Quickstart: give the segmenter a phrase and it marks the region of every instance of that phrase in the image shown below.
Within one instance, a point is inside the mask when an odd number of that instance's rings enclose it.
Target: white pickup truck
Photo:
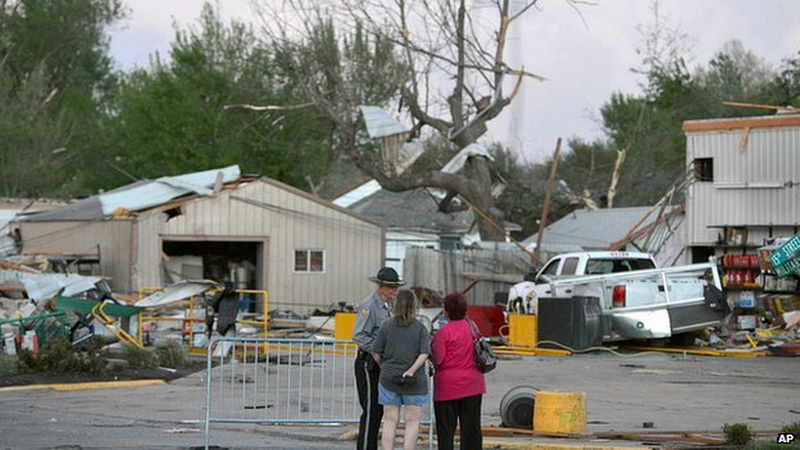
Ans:
[[[721,286],[715,262],[659,269],[651,255],[645,253],[623,252],[581,252],[559,255],[549,260],[537,274],[530,292],[528,312],[536,313],[538,300],[543,297],[564,298],[578,296],[599,298],[601,312],[603,341],[667,338],[677,334],[700,330],[720,324],[723,317],[723,309],[718,300],[706,300],[707,285]]]

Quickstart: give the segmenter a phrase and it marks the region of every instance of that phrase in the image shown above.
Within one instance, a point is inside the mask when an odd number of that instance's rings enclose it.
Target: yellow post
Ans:
[[[511,313],[508,317],[509,325],[509,346],[516,347],[524,347],[535,348],[538,341],[538,323],[537,316],[533,315],[527,315]]]
[[[582,392],[575,393],[555,392],[546,392],[538,391],[535,395],[533,425],[534,432],[547,433],[585,433],[587,424],[586,413],[586,394]]]
[[[335,316],[334,333],[334,338],[337,340],[351,340],[354,327],[357,316],[357,313],[353,313],[337,312]]]

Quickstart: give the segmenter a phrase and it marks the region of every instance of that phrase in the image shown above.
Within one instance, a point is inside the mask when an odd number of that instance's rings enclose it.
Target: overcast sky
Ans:
[[[582,6],[579,14],[563,0],[540,0],[538,9],[528,14],[511,34],[512,59],[522,62],[526,70],[548,78],[545,82],[526,81],[521,92],[509,108],[492,124],[489,140],[500,140],[514,149],[527,161],[540,162],[552,154],[558,137],[566,139],[575,136],[590,141],[602,136],[596,119],[600,108],[614,92],[639,94],[642,77],[631,72],[631,68],[640,66],[641,59],[636,50],[642,46],[642,30],[652,25],[654,18],[650,0],[595,0],[595,5]],[[659,8],[668,25],[687,36],[690,50],[686,57],[692,68],[706,64],[729,40],[737,39],[749,50],[777,68],[782,60],[800,52],[800,0],[661,0]],[[129,17],[112,31],[111,52],[121,69],[147,65],[149,56],[157,51],[165,58],[174,35],[173,23],[196,28],[203,0],[124,0],[130,11]],[[224,18],[245,21],[252,17],[249,0],[220,0],[214,3]]]

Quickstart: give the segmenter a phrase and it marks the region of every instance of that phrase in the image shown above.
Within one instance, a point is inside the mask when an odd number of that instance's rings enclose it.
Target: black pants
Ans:
[[[357,450],[378,450],[378,435],[383,415],[383,406],[378,403],[378,387],[380,371],[370,354],[359,351],[355,364],[355,374],[359,400],[362,410],[360,418]]]
[[[482,437],[480,420],[481,414],[482,394],[454,400],[434,402],[434,406],[438,445],[438,450],[450,450],[454,448],[454,438],[457,424],[460,424],[460,450],[482,449]]]

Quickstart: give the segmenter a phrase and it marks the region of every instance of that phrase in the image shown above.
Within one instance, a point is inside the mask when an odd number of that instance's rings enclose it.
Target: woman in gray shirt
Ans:
[[[384,406],[383,430],[381,442],[383,450],[392,450],[401,407],[405,405],[405,415],[404,449],[415,449],[418,434],[422,406],[427,404],[428,385],[425,371],[423,367],[430,354],[430,335],[424,325],[415,318],[417,310],[415,294],[408,290],[401,290],[396,298],[392,319],[385,322],[378,332],[372,347],[373,356],[381,367],[378,397],[380,404]]]

